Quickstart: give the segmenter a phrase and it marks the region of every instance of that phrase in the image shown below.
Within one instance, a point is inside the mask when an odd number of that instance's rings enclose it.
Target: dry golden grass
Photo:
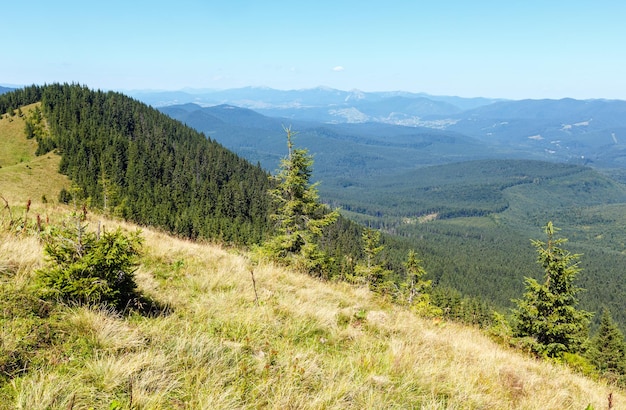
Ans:
[[[61,188],[69,186],[69,180],[58,172],[60,157],[54,153],[50,153],[37,157],[35,153],[37,147],[35,139],[27,140],[24,132],[25,118],[37,104],[33,104],[22,108],[24,117],[3,115],[0,120],[0,193],[11,205],[24,205],[29,199],[35,203],[41,203],[44,196],[51,202],[55,202]],[[0,206],[4,206],[4,202],[0,202]]]
[[[532,359],[495,343],[478,330],[455,324],[422,319],[410,312],[373,296],[368,290],[340,283],[327,283],[265,263],[254,267],[259,301],[257,305],[249,269],[253,267],[245,253],[217,246],[175,239],[152,229],[143,229],[145,255],[136,277],[143,291],[171,307],[171,314],[156,317],[124,316],[107,310],[82,307],[66,308],[60,313],[65,342],[55,346],[63,359],[31,370],[10,384],[11,404],[0,403],[5,408],[31,409],[104,408],[114,405],[147,409],[176,408],[200,409],[263,408],[341,409],[412,408],[437,409],[585,409],[590,403],[594,409],[606,409],[608,393],[614,392],[614,408],[626,405],[626,397],[616,390],[573,373],[570,369]],[[41,264],[41,247],[33,238],[5,236],[0,251],[5,258],[19,250],[25,257],[10,257],[19,270],[27,271]],[[92,227],[99,219],[110,228],[119,223],[92,214]],[[126,229],[137,229],[130,224],[120,223]]]
[[[33,104],[22,108],[23,116],[21,117],[15,115],[10,117],[8,114],[0,115],[0,144],[3,148],[0,152],[0,167],[5,167],[32,160],[37,147],[35,139],[27,140],[24,133],[25,123],[25,118],[37,104]]]

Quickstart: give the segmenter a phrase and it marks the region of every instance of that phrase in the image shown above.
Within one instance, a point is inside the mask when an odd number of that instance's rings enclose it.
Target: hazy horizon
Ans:
[[[80,83],[93,88],[111,90],[134,90],[231,89],[249,86],[288,90],[309,89],[321,86],[341,90],[422,92],[432,95],[513,99],[573,98],[580,99],[626,99],[626,79],[623,75],[626,57],[621,51],[626,27],[621,21],[626,12],[626,2],[592,3],[581,1],[526,2],[518,4],[453,0],[438,2],[397,1],[383,4],[371,1],[296,3],[240,1],[214,3],[184,0],[175,3],[154,1],[87,3],[70,0],[51,2],[32,0],[27,8],[15,2],[3,6],[4,17],[0,32],[6,40],[3,49],[5,59],[0,67],[0,84]]]

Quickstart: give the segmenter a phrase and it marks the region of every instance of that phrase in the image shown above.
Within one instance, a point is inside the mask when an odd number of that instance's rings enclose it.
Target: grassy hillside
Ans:
[[[234,250],[176,239],[150,229],[143,229],[144,251],[137,277],[141,291],[168,307],[166,313],[151,316],[123,315],[101,308],[75,307],[44,303],[33,297],[33,271],[44,263],[41,245],[35,236],[15,236],[3,230],[0,245],[2,309],[2,334],[0,408],[16,409],[121,408],[237,408],[411,408],[584,409],[589,403],[596,409],[606,408],[609,392],[614,392],[615,409],[626,402],[626,395],[577,375],[565,368],[540,362],[499,346],[477,330],[450,323],[422,319],[403,308],[390,305],[363,288],[318,281],[307,276],[264,264],[253,268],[258,298],[256,302],[248,257]],[[60,217],[69,210],[48,205],[33,210]],[[111,228],[121,223],[93,215],[90,221],[92,228],[99,221]],[[21,367],[6,375],[9,361],[19,357]],[[125,230],[136,230],[136,226],[121,224]]]
[[[144,314],[84,306],[69,306],[39,299],[35,274],[46,263],[41,242],[35,232],[9,226],[9,211],[0,209],[0,320],[1,324],[0,373],[0,409],[46,409],[279,408],[403,408],[450,409],[482,408],[515,409],[606,409],[611,392],[614,408],[625,406],[626,395],[612,387],[585,378],[564,367],[535,360],[496,344],[478,330],[438,320],[420,318],[404,308],[389,304],[363,287],[317,281],[311,277],[266,264],[252,264],[249,255],[236,249],[176,239],[151,228],[142,228],[144,246],[136,276],[140,292],[156,301],[162,309]],[[29,199],[57,192],[68,182],[54,171],[55,155],[35,157],[33,146],[25,150],[0,149],[8,160],[0,171],[0,193],[11,203],[14,218],[46,215],[51,225],[61,224],[72,208],[34,199],[28,215],[22,205]],[[89,213],[89,228],[136,230],[137,226]],[[11,133],[0,127],[0,143],[21,138],[18,126]]]
[[[24,132],[25,119],[37,104],[32,104],[21,109],[22,116],[10,116],[6,114],[0,116],[0,173],[0,194],[13,205],[18,201],[24,201],[23,206],[28,199],[37,202],[43,201],[44,196],[47,201],[55,201],[61,188],[69,186],[69,182],[66,177],[58,173],[60,157],[52,152],[42,156],[34,156],[38,145],[34,139],[27,139]]]

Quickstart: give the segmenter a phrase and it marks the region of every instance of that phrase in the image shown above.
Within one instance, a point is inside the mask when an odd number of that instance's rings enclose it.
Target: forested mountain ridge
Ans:
[[[268,174],[202,134],[173,120],[154,109],[119,93],[96,91],[77,85],[32,86],[2,95],[0,99],[0,111],[5,112],[41,100],[41,111],[47,122],[49,133],[38,137],[40,154],[55,148],[61,155],[61,172],[69,176],[78,188],[78,195],[90,199],[93,205],[104,208],[139,224],[159,226],[175,234],[192,238],[198,237],[211,238],[238,243],[258,243],[268,229],[268,202],[266,192],[269,186]],[[42,121],[38,118],[29,121]]]

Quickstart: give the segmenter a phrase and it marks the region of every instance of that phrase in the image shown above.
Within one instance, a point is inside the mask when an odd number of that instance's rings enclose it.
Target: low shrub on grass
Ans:
[[[119,309],[125,307],[136,295],[136,284],[134,275],[142,241],[138,231],[127,235],[119,229],[113,232],[96,233],[88,231],[78,220],[75,228],[54,228],[44,236],[45,252],[50,259],[48,266],[38,272],[38,277],[43,290],[44,296],[56,298],[68,302],[83,304],[107,304]]]

